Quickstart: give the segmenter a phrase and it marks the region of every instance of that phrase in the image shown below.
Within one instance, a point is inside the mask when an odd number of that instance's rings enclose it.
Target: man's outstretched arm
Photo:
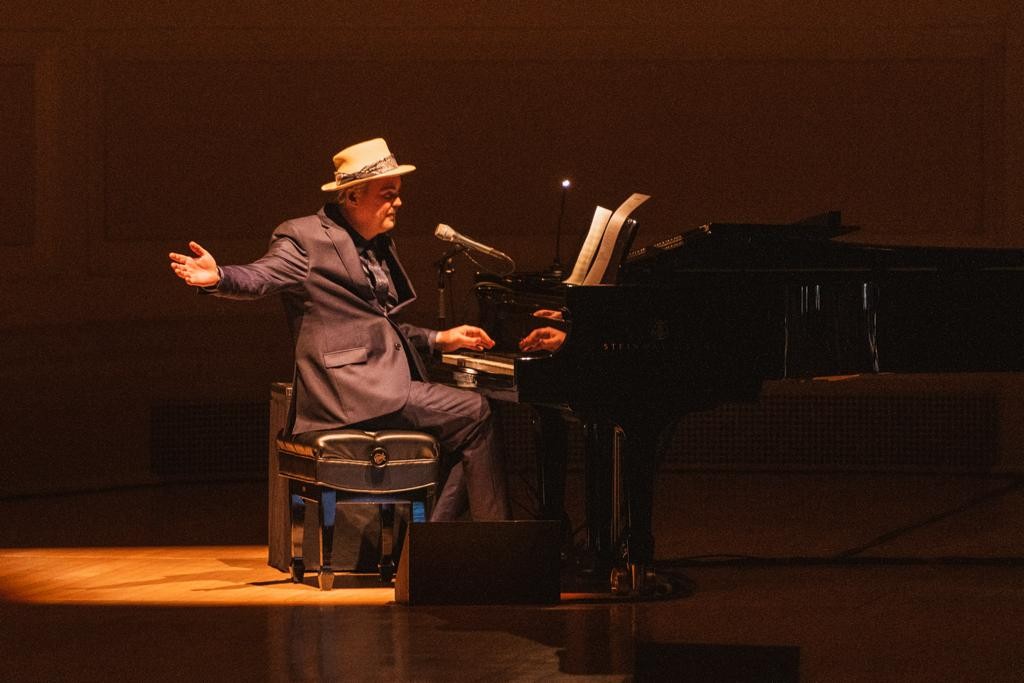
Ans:
[[[190,242],[189,246],[194,256],[170,253],[172,271],[187,283],[219,297],[246,300],[260,298],[301,284],[308,274],[308,260],[305,252],[284,225],[276,231],[266,254],[250,264],[218,266],[212,255],[196,242]]]

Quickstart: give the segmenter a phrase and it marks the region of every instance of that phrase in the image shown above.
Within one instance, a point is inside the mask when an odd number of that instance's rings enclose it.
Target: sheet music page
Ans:
[[[609,262],[612,258],[622,225],[634,210],[651,197],[651,196],[638,193],[634,193],[621,204],[612,215],[602,237],[596,258],[585,278],[583,284],[588,285],[601,284]]]
[[[563,283],[577,285],[582,284],[599,246],[612,212],[604,207],[597,206],[588,232],[570,276]]]

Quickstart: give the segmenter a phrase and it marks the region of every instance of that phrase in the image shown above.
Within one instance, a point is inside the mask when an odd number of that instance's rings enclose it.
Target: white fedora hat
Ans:
[[[379,178],[403,175],[416,169],[413,165],[399,165],[383,138],[375,138],[346,148],[334,155],[333,159],[336,170],[335,181],[322,185],[322,191],[337,191]]]

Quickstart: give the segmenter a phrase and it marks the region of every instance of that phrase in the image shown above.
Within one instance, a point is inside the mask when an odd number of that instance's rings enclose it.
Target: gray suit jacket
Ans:
[[[398,301],[386,314],[378,307],[350,234],[321,211],[316,215],[286,221],[274,231],[267,254],[251,264],[221,267],[222,278],[213,294],[227,298],[249,299],[281,293],[295,345],[294,433],[341,427],[400,410],[407,402],[411,379],[426,379],[426,371],[419,353],[433,351],[434,331],[394,321],[392,316],[416,299],[415,292],[392,246],[385,257]]]

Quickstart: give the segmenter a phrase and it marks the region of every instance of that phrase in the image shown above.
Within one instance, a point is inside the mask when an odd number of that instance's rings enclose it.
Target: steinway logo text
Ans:
[[[653,320],[649,329],[649,337],[637,340],[605,340],[601,346],[601,351],[614,353],[631,352],[668,351],[673,345],[670,339],[670,329],[666,320]]]

